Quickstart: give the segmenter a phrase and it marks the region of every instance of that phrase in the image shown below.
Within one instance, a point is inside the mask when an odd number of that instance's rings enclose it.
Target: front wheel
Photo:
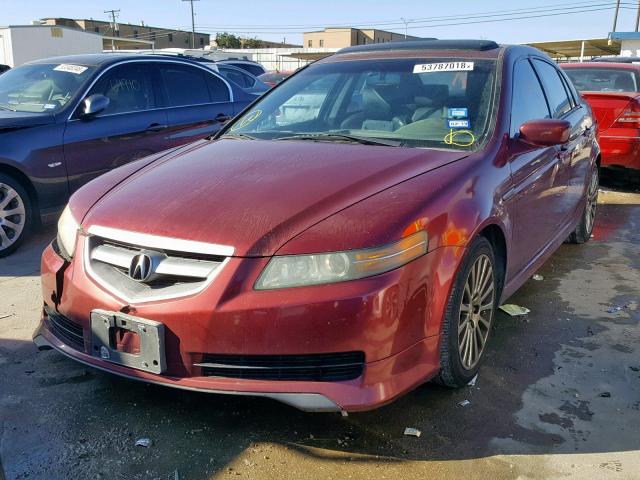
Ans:
[[[32,215],[30,198],[21,184],[12,177],[0,173],[0,257],[7,256],[17,249],[29,232]]]
[[[445,314],[440,351],[441,369],[436,380],[443,385],[451,387],[463,387],[477,374],[483,354],[489,338],[498,300],[495,256],[490,242],[485,237],[478,237],[471,244],[455,280]]]
[[[588,242],[591,237],[593,230],[596,216],[599,182],[599,170],[596,165],[590,178],[585,200],[585,207],[579,222],[574,230],[570,235],[568,239],[568,243],[581,244]]]

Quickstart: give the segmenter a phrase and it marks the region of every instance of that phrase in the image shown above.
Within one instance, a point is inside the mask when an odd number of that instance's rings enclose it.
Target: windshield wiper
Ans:
[[[344,140],[359,144],[384,146],[399,147],[403,145],[402,142],[394,141],[390,140],[374,139],[370,137],[362,137],[349,134],[335,133],[324,133],[320,134],[305,134],[286,136],[277,138],[273,140],[304,140],[319,141]]]
[[[257,140],[257,138],[253,136],[247,134],[241,133],[227,133],[217,138],[219,139],[228,138],[235,139],[256,140]]]

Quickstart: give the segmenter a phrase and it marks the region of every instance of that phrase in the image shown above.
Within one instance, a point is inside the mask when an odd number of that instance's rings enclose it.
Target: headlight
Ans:
[[[58,222],[57,242],[63,253],[72,258],[75,252],[76,240],[77,233],[80,228],[80,226],[74,218],[67,204]]]
[[[255,289],[262,290],[323,284],[358,279],[383,273],[402,266],[427,252],[428,240],[426,232],[420,231],[390,245],[369,249],[319,254],[276,256],[271,259],[256,282]]]

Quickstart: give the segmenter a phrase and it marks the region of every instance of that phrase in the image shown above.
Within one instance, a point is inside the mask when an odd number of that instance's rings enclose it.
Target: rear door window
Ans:
[[[129,113],[149,110],[156,107],[156,103],[152,79],[151,68],[148,64],[134,62],[113,67],[103,75],[93,87],[90,94],[101,94],[109,98],[109,105],[100,115]]]
[[[209,89],[209,94],[212,102],[216,103],[230,102],[230,93],[229,86],[220,78],[214,74],[206,73],[205,75],[207,84]]]
[[[259,76],[265,72],[263,68],[259,66],[251,64],[237,64],[238,67],[243,69],[255,76]]]
[[[255,82],[255,78],[240,69],[234,69],[222,67],[219,67],[219,70],[222,75],[229,80],[244,88],[249,88],[254,86]]]
[[[550,118],[550,114],[543,91],[537,76],[528,60],[521,60],[515,65],[513,84],[512,113],[511,132],[512,136],[516,135],[519,131],[521,125],[527,121]]]
[[[187,65],[167,64],[162,64],[159,66],[164,86],[165,95],[169,107],[175,107],[206,104],[211,102],[211,99],[204,71],[199,68],[192,67]]]
[[[533,63],[543,86],[553,117],[557,119],[561,117],[572,109],[572,103],[561,79],[560,74],[554,66],[542,60],[533,59]]]

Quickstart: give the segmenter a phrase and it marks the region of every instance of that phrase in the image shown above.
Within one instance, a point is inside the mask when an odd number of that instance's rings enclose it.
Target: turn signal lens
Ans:
[[[390,245],[368,249],[308,255],[277,256],[272,258],[256,282],[255,289],[262,290],[325,284],[357,279],[373,276],[395,269],[425,254],[428,246],[428,238],[425,231],[420,231]]]

